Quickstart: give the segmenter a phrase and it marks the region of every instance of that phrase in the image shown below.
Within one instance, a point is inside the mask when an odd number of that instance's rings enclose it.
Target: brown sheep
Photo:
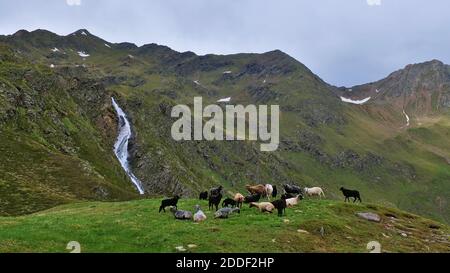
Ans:
[[[252,186],[250,185],[246,185],[245,187],[248,192],[252,194],[260,194],[262,196],[266,196],[266,189],[265,185],[259,184],[257,185]]]
[[[267,212],[272,213],[275,208],[275,207],[272,203],[268,202],[264,202],[258,203],[252,202],[249,207],[257,207],[262,212]]]
[[[238,207],[241,208],[245,198],[242,194],[238,193],[237,192],[234,196],[233,200],[236,202]]]

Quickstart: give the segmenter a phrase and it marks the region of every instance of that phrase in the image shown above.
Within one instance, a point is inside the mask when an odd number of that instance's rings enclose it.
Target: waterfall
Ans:
[[[126,115],[113,98],[112,98],[112,104],[116,111],[119,121],[119,134],[116,142],[114,145],[114,152],[122,167],[125,171],[133,183],[136,187],[140,194],[144,194],[144,190],[143,190],[141,181],[134,175],[130,168],[128,159],[129,155],[128,148],[129,139],[131,138],[131,128],[130,123],[127,118]]]

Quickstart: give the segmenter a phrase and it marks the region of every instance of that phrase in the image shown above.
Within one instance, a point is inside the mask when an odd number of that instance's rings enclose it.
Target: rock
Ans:
[[[285,223],[289,223],[291,221],[288,219],[284,219],[283,222]]]
[[[185,252],[187,250],[182,246],[178,246],[174,248],[176,249],[176,250],[181,252]]]
[[[407,234],[403,232],[402,234],[401,232],[401,236],[405,237],[409,237],[408,236]]]
[[[379,222],[381,221],[381,217],[377,214],[369,212],[360,212],[360,213],[355,214],[361,218],[365,219],[369,221],[375,222]]]
[[[297,232],[306,234],[310,234],[309,233],[308,231],[302,229],[298,229]]]
[[[187,247],[190,248],[195,248],[198,246],[194,244],[188,244]]]

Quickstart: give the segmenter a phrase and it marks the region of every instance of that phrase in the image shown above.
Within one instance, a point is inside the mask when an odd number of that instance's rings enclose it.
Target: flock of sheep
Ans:
[[[199,200],[208,200],[209,211],[215,207],[214,218],[227,218],[233,213],[239,213],[243,203],[248,203],[250,208],[254,207],[258,209],[262,212],[272,213],[276,208],[278,212],[278,216],[282,216],[287,207],[292,207],[298,204],[301,199],[306,195],[310,197],[314,196],[325,197],[324,191],[320,187],[302,188],[296,185],[284,184],[284,194],[282,194],[280,199],[275,200],[271,202],[271,198],[276,198],[278,192],[277,187],[269,184],[260,184],[256,185],[246,185],[245,187],[249,194],[247,197],[239,193],[231,194],[234,198],[225,198],[222,203],[222,208],[218,209],[223,196],[223,187],[219,186],[199,194]],[[173,213],[175,218],[181,220],[192,220],[196,222],[205,221],[207,217],[198,204],[195,207],[195,212],[183,210],[178,210],[177,204],[180,197],[177,195],[172,198],[162,200],[159,212],[164,211],[166,207],[170,207],[170,211]],[[342,187],[339,189],[345,197],[346,202],[349,198],[353,198],[353,203],[357,200],[362,202],[358,191],[354,190],[349,190]],[[268,198],[268,202],[259,202],[262,197]]]

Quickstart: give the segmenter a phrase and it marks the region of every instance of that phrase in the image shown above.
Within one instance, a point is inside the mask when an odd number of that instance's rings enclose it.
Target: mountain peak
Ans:
[[[87,36],[92,34],[86,29],[80,29],[68,35],[82,35]]]

